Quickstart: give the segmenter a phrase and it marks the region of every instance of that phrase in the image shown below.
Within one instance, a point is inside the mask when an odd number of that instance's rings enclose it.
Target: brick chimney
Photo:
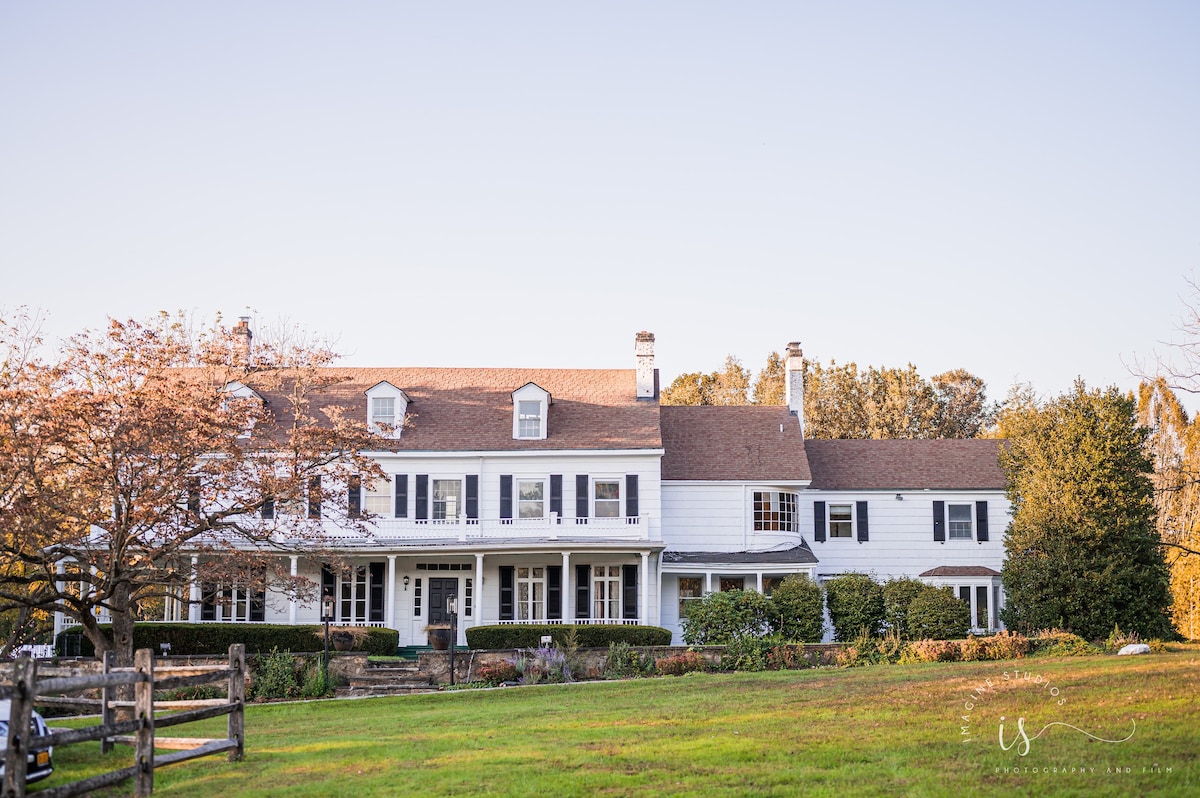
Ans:
[[[639,331],[635,337],[636,373],[636,399],[657,399],[658,395],[657,386],[657,374],[654,364],[654,336],[651,332]]]
[[[785,363],[785,390],[786,404],[790,412],[798,417],[802,435],[804,428],[804,390],[803,357],[800,342],[792,342],[787,345]]]
[[[252,342],[253,334],[250,327],[250,316],[242,316],[233,330],[234,339],[238,346],[242,357],[243,365],[249,366],[251,362],[252,350]]]

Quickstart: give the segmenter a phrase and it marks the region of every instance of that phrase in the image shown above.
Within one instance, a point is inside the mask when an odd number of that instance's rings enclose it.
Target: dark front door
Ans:
[[[428,624],[449,623],[450,619],[447,609],[447,599],[452,596],[457,596],[458,588],[458,578],[430,578],[429,583],[430,594],[429,599]]]

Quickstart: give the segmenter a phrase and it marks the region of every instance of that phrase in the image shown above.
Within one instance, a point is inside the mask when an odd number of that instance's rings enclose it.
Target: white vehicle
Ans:
[[[33,747],[28,755],[26,782],[31,783],[45,778],[51,775],[53,771],[52,755],[53,751],[52,747]],[[4,756],[6,752],[8,737],[8,724],[11,712],[11,700],[0,700],[0,778],[4,772]],[[32,716],[32,730],[35,736],[48,735],[49,730],[42,716],[35,711]]]

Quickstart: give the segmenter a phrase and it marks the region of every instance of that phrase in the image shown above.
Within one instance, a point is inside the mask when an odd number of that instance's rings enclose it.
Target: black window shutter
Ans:
[[[275,502],[274,498],[266,498],[261,507],[261,517],[265,520],[270,520],[275,518]]]
[[[308,518],[321,518],[321,477],[318,475],[310,477],[309,482],[308,509]]]
[[[587,518],[589,514],[588,510],[589,506],[589,480],[588,475],[577,475],[575,479],[576,488],[575,513],[576,518]]]
[[[513,479],[512,475],[500,475],[500,519],[511,519],[513,516]]]
[[[814,541],[819,542],[825,542],[826,538],[826,502],[817,500],[814,504],[814,526],[813,531]]]
[[[467,474],[466,481],[465,513],[467,519],[478,519],[479,483],[479,476],[476,474]]]
[[[627,619],[638,619],[638,565],[622,565],[622,579],[623,601],[622,618]]]
[[[261,622],[265,620],[265,591],[257,590],[252,593],[250,600],[249,615],[249,620],[253,622]]]
[[[394,512],[396,518],[406,518],[408,515],[408,474],[397,474],[395,477],[395,507]]]
[[[216,589],[215,585],[204,583],[201,587],[201,621],[216,621]]]
[[[590,617],[590,566],[586,565],[576,565],[576,609],[575,614],[576,618],[586,618]]]
[[[194,515],[198,515],[200,510],[200,501],[201,481],[199,476],[189,476],[187,482],[187,508],[189,512]]]
[[[352,518],[357,518],[361,516],[361,480],[360,476],[355,475],[348,478],[348,515]]]
[[[563,512],[563,478],[561,474],[552,474],[550,477],[550,512],[556,515],[558,523],[561,523]]]
[[[634,474],[626,475],[626,518],[635,518],[639,515],[638,496],[638,475]]]
[[[514,620],[514,566],[499,566],[500,578],[500,620]]]
[[[937,542],[945,542],[945,505],[944,501],[933,501],[933,539]]]
[[[384,622],[385,586],[385,564],[381,562],[372,562],[368,564],[370,609],[369,614],[369,620],[373,622]]]
[[[416,477],[415,518],[422,520],[429,518],[429,475],[419,474]]]
[[[986,501],[976,501],[976,523],[977,541],[982,542],[989,540],[988,525],[988,510]]]
[[[869,540],[868,501],[857,501],[856,507],[857,540],[860,542],[865,542]]]
[[[562,619],[562,579],[563,573],[562,566],[547,566],[546,571],[546,611],[548,619]]]

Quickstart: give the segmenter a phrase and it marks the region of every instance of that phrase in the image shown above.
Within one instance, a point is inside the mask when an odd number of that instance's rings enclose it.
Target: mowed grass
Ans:
[[[1035,658],[995,663],[953,663],[752,674],[695,674],[683,677],[456,692],[392,698],[257,705],[246,708],[246,758],[237,764],[216,756],[173,765],[155,773],[155,796],[229,796],[560,795],[813,795],[1200,795],[1200,649],[1181,646],[1172,652],[1136,657]],[[58,749],[58,773],[47,787],[132,761],[128,748],[102,758],[95,743]],[[1031,746],[1024,757],[997,744],[1002,716],[1009,742],[1015,742],[1018,717],[1024,717]],[[223,736],[223,719],[165,730],[170,735]],[[1052,721],[1078,727],[1052,726],[1036,738],[1036,731]],[[104,795],[128,795],[132,784]]]

